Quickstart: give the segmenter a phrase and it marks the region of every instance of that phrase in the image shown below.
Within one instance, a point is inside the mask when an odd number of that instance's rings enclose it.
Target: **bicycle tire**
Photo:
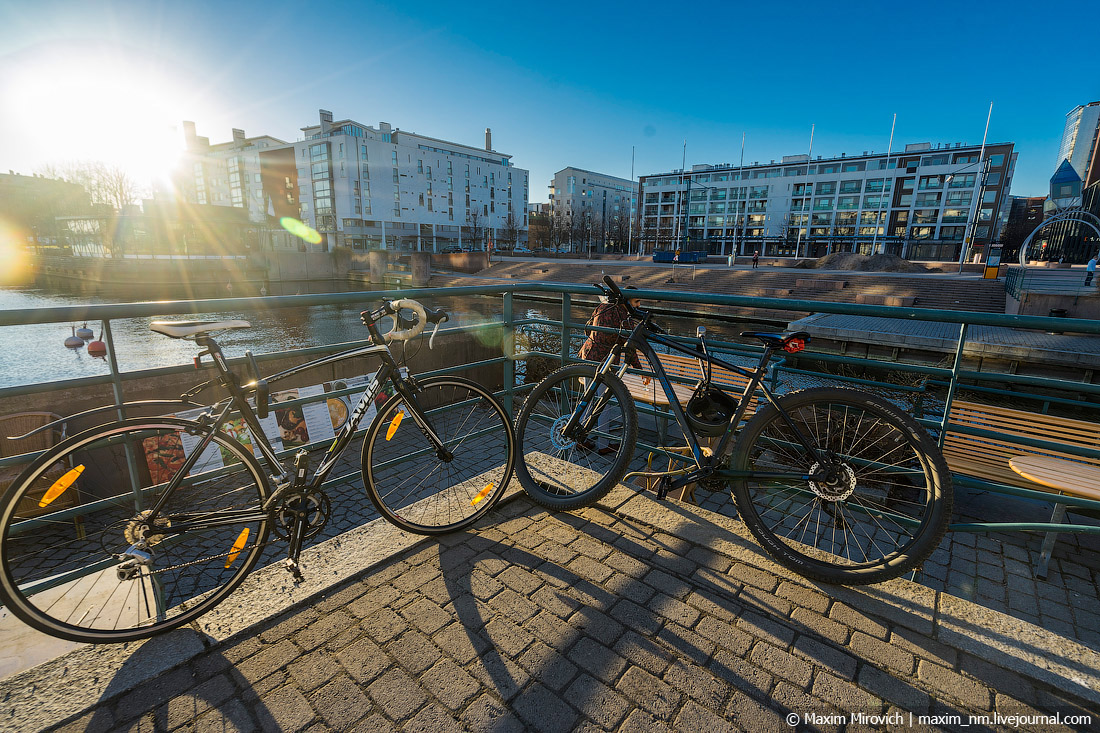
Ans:
[[[595,378],[595,369],[587,365],[571,365],[555,371],[542,380],[530,393],[517,419],[517,476],[523,488],[536,503],[551,510],[567,510],[588,506],[600,500],[618,483],[626,472],[637,442],[638,422],[636,410],[628,389],[618,377],[606,373],[597,379],[611,394],[601,411],[593,436],[581,436],[574,440],[565,439],[559,432],[577,406],[587,380]],[[605,439],[611,452],[601,456],[596,442]],[[616,438],[620,441],[616,448],[609,441]]]
[[[109,423],[68,438],[33,461],[5,493],[0,504],[0,602],[31,627],[56,637],[79,642],[106,643],[143,639],[190,622],[223,601],[254,567],[268,538],[267,519],[169,534],[156,534],[156,528],[209,519],[217,512],[238,509],[259,510],[269,494],[267,479],[253,456],[234,438],[222,432],[214,433],[210,450],[170,496],[151,531],[144,531],[150,560],[124,579],[124,565],[116,555],[129,551],[142,534],[140,516],[160,498],[174,466],[183,462],[183,436],[197,441],[211,429],[190,420],[171,418],[138,418]],[[67,482],[69,486],[50,502],[49,493]]]
[[[731,482],[739,513],[750,531],[769,554],[782,565],[806,577],[828,583],[858,585],[881,582],[899,576],[921,564],[943,539],[951,513],[953,497],[950,473],[936,443],[916,421],[883,398],[850,389],[826,387],[793,392],[778,399],[782,410],[826,455],[836,469],[834,482],[736,479]],[[813,459],[798,441],[780,410],[770,404],[759,411],[745,427],[734,449],[731,466],[735,471],[814,472]]]
[[[406,531],[430,536],[465,529],[490,511],[502,497],[514,470],[515,445],[508,414],[493,394],[475,382],[458,377],[443,376],[416,380],[417,403],[427,412],[428,423],[452,455],[448,458],[437,455],[411,417],[403,431],[398,432],[406,414],[403,398],[398,394],[387,400],[371,424],[363,444],[362,463],[364,486],[373,504],[385,519]]]

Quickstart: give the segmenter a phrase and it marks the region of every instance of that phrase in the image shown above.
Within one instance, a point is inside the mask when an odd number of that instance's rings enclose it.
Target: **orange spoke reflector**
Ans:
[[[391,422],[386,434],[386,441],[390,440],[396,432],[402,421],[404,416],[404,411],[402,410],[397,412],[397,413]]]
[[[472,506],[477,504],[488,496],[491,492],[495,484],[490,483],[475,496],[471,501]]]
[[[242,531],[234,543],[225,563],[225,568],[228,569],[237,558],[243,549],[247,541],[251,529],[246,527]]]
[[[45,493],[37,505],[40,507],[46,507],[56,499],[67,489],[72,485],[85,469],[85,465],[82,464],[67,472],[53,484]]]

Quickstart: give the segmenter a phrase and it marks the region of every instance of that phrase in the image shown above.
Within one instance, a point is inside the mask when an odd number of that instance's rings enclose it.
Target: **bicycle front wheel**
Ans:
[[[269,530],[261,507],[268,494],[267,480],[246,445],[218,431],[187,476],[165,497],[166,488],[208,428],[191,421],[171,418],[130,419],[98,427],[65,440],[35,460],[6,492],[0,505],[0,600],[16,616],[39,631],[68,640],[97,643],[132,641],[184,625],[217,605],[241,582],[258,560]],[[150,511],[164,498],[164,503],[152,521]]]
[[[458,377],[435,377],[416,380],[416,409],[410,409],[399,394],[389,398],[372,423],[363,444],[362,468],[368,496],[385,519],[407,531],[429,535],[465,529],[491,510],[503,495],[514,467],[514,440],[507,413],[493,394],[474,382]],[[424,431],[429,429],[444,445],[438,452],[428,441]]]
[[[547,508],[557,510],[578,508],[593,504],[609,492],[625,474],[634,452],[638,428],[637,414],[628,390],[619,378],[611,373],[596,377],[594,367],[574,364],[555,371],[536,386],[526,400],[517,420],[518,451],[517,474],[521,484],[534,501]],[[575,413],[579,414],[580,427],[570,436],[563,435],[563,428]],[[586,388],[594,379],[598,381],[594,395],[586,405],[581,404]]]
[[[917,422],[883,398],[848,389],[818,388],[791,393],[779,399],[780,411],[772,404],[759,411],[743,429],[730,464],[735,471],[774,475],[733,480],[733,490],[742,520],[764,548],[781,564],[811,579],[840,584],[869,584],[894,578],[919,565],[936,548],[946,531],[952,507],[951,475],[935,442]],[[807,451],[798,437],[798,432],[818,450],[817,458]]]

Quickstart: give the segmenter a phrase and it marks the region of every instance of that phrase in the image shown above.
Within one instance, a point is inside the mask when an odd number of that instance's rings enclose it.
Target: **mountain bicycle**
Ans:
[[[212,333],[250,326],[246,321],[153,322],[150,330],[170,337],[194,340],[202,350],[194,365],[211,356],[216,376],[175,399],[127,403],[126,408],[194,407],[197,393],[218,385],[229,395],[202,410],[196,419],[173,417],[133,418],[100,425],[65,440],[30,463],[0,501],[0,602],[25,623],[48,634],[77,642],[120,642],[144,638],[188,623],[220,603],[243,581],[271,542],[286,542],[285,567],[300,581],[299,559],[304,543],[322,531],[332,511],[325,482],[364,418],[374,413],[362,443],[361,470],[366,494],[384,519],[409,532],[431,535],[464,529],[489,512],[503,495],[514,467],[514,442],[509,415],[491,392],[467,379],[451,376],[413,377],[395,359],[388,344],[417,338],[429,323],[435,324],[428,347],[448,315],[411,300],[396,300],[360,314],[371,344],[314,360],[263,379],[251,351],[247,354],[252,380],[244,384],[230,368]],[[311,476],[308,451],[299,448],[288,461],[280,458],[268,434],[278,430],[284,447],[300,442],[306,401],[270,404],[271,384],[317,367],[360,357],[380,357],[381,364],[353,409],[341,398],[356,391],[339,382],[318,407],[331,422],[333,439]],[[395,322],[382,334],[377,323],[388,316]],[[116,407],[106,407],[66,418],[71,420]]]
[[[848,388],[818,387],[776,396],[764,381],[769,360],[778,352],[797,353],[804,349],[810,335],[745,332],[740,336],[761,340],[764,350],[755,368],[745,369],[711,355],[702,333],[692,348],[668,337],[649,312],[631,305],[611,278],[604,277],[605,286],[596,285],[612,303],[627,307],[635,326],[621,337],[600,365],[575,364],[556,370],[535,386],[517,417],[517,476],[526,492],[539,504],[549,509],[570,509],[594,504],[624,477],[639,476],[654,480],[658,499],[692,483],[718,491],[730,487],[740,517],[764,549],[780,564],[813,580],[854,585],[885,581],[916,567],[935,549],[946,531],[953,500],[951,477],[937,444],[915,420],[884,398]],[[642,471],[626,474],[637,443],[638,416],[631,394],[621,378],[627,369],[624,353],[632,347],[645,356],[687,441],[688,466],[667,471]],[[681,404],[651,342],[698,359],[702,376],[686,405]],[[740,395],[733,395],[710,382],[713,366],[729,370],[749,380]],[[762,406],[740,428],[753,396],[762,392]],[[699,437],[712,438],[713,448],[703,447]]]

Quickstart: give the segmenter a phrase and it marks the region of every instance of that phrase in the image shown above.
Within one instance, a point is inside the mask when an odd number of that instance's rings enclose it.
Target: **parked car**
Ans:
[[[525,246],[520,245],[514,248],[513,252],[517,254],[530,254],[532,251]]]
[[[441,253],[446,254],[460,253],[464,251],[463,248],[456,245],[451,245],[444,247],[441,251]]]

